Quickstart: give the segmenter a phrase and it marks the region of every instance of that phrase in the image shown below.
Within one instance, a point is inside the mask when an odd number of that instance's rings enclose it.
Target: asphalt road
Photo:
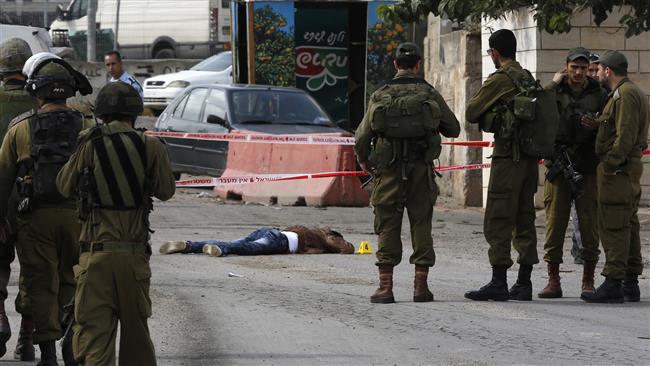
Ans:
[[[368,299],[378,284],[373,255],[290,255],[212,258],[205,255],[159,255],[158,248],[166,240],[213,238],[234,239],[262,226],[286,226],[294,223],[333,226],[358,247],[360,240],[370,240],[376,250],[370,208],[325,208],[260,206],[224,203],[196,190],[183,190],[169,202],[157,203],[152,217],[154,254],[151,260],[153,274],[151,294],[154,305],[150,326],[160,365],[484,365],[519,364],[550,365],[650,365],[650,281],[646,275],[641,279],[642,301],[636,304],[598,305],[586,304],[579,299],[581,268],[570,261],[562,266],[562,283],[566,298],[525,302],[471,302],[463,298],[463,292],[484,285],[489,279],[490,273],[482,231],[482,210],[449,207],[442,203],[436,208],[433,231],[437,262],[428,280],[437,300],[432,303],[411,303],[413,268],[408,262],[410,239],[404,234],[404,261],[395,271],[396,304],[371,304]],[[647,264],[650,257],[650,210],[644,209],[641,216],[643,253]],[[539,264],[533,272],[534,292],[541,290],[547,279],[545,269]],[[543,235],[543,214],[538,213],[538,234],[540,257]],[[10,310],[12,324],[17,334],[18,316]],[[15,275],[11,282],[10,300],[16,295]],[[514,268],[508,273],[511,284],[517,274]],[[15,336],[7,344],[11,351],[15,344]],[[571,258],[567,248],[564,258]],[[229,277],[230,272],[243,277]]]

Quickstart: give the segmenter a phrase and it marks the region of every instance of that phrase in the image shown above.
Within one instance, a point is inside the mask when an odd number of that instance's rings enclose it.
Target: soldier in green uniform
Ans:
[[[77,136],[84,126],[83,114],[66,107],[66,99],[74,96],[82,81],[75,78],[75,71],[64,61],[52,54],[37,54],[28,59],[23,70],[28,77],[26,88],[37,101],[40,108],[16,117],[11,123],[0,151],[0,201],[5,203],[17,181],[18,205],[10,209],[17,210],[18,236],[16,248],[24,277],[27,307],[33,317],[35,330],[33,334],[34,342],[38,343],[41,351],[41,360],[37,365],[57,365],[55,343],[62,335],[60,320],[62,308],[74,295],[75,284],[72,268],[78,259],[78,239],[80,227],[73,202],[62,197],[58,192],[55,182],[57,173],[73,152],[76,146]],[[0,222],[7,218],[7,207],[0,207]]]
[[[428,270],[436,263],[431,234],[431,226],[433,209],[439,190],[434,178],[433,160],[438,157],[441,147],[440,134],[449,137],[457,137],[460,132],[459,122],[442,97],[433,87],[417,76],[421,66],[421,52],[415,44],[405,43],[398,46],[394,63],[397,73],[392,81],[375,92],[370,99],[368,110],[356,132],[355,150],[361,167],[375,177],[375,186],[371,198],[375,216],[374,228],[378,236],[377,265],[379,269],[380,287],[371,297],[372,303],[393,303],[394,299],[392,290],[393,268],[401,262],[402,255],[401,229],[403,213],[407,209],[411,228],[411,238],[414,251],[409,262],[415,265],[414,295],[413,300],[417,302],[433,301],[433,295],[427,287]]]
[[[606,280],[592,293],[582,293],[581,298],[588,302],[635,302],[640,300],[640,292],[638,284],[638,276],[642,273],[643,265],[640,246],[640,226],[637,212],[641,194],[640,181],[643,172],[642,153],[647,147],[648,128],[650,120],[648,100],[640,88],[627,78],[628,63],[626,57],[618,51],[606,51],[601,55],[598,70],[599,81],[611,90],[601,115],[597,118],[598,128],[595,150],[600,160],[596,173],[599,229],[599,234],[605,254],[606,260],[602,274]]]
[[[492,270],[492,281],[478,290],[466,292],[465,297],[472,300],[490,300],[505,301],[509,299],[532,300],[532,285],[530,279],[533,265],[539,262],[536,247],[534,195],[537,189],[538,165],[536,158],[521,154],[519,145],[514,139],[517,131],[507,131],[505,121],[507,111],[514,96],[520,92],[512,80],[523,78],[527,73],[515,59],[516,47],[516,38],[510,30],[502,29],[495,32],[490,36],[488,53],[498,71],[489,76],[478,92],[469,102],[466,111],[466,119],[471,123],[478,123],[483,131],[494,133],[495,146],[493,151],[484,221],[484,235],[489,245],[488,255]],[[507,285],[507,269],[512,266],[511,251],[511,243],[518,252],[519,273],[517,281],[509,291]]]
[[[26,77],[22,74],[22,69],[26,60],[33,55],[30,48],[24,40],[16,38],[11,38],[0,44],[0,79],[2,83],[0,87],[0,145],[1,145],[11,120],[19,115],[31,110],[35,110],[39,107],[35,99],[24,90]],[[8,226],[0,226],[0,301],[0,353],[0,357],[6,353],[6,343],[11,335],[11,331],[6,314],[4,303],[8,296],[7,287],[11,272],[10,266],[15,258],[14,240],[17,223],[14,210],[8,210]],[[33,322],[31,316],[26,312],[24,301],[25,292],[22,272],[19,278],[19,291],[15,303],[17,312],[21,314],[21,324],[19,337],[14,354],[15,359],[25,361],[33,361],[35,357],[32,335],[33,331]],[[11,195],[9,202],[1,201],[1,205],[7,207],[15,207],[15,195]]]
[[[602,109],[606,95],[597,80],[587,77],[590,53],[586,48],[576,47],[568,52],[565,68],[554,75],[553,79],[546,88],[556,93],[561,120],[556,142],[556,153],[554,159],[545,161],[548,171],[544,185],[544,199],[546,215],[546,239],[544,247],[549,277],[547,286],[537,295],[541,298],[558,298],[562,296],[559,272],[566,230],[568,224],[572,202],[575,203],[579,233],[583,248],[581,255],[583,263],[582,292],[594,292],[594,271],[600,253],[598,246],[596,192],[596,168],[598,160],[594,150],[596,130],[582,126],[581,120],[594,115]]]
[[[104,86],[97,96],[95,114],[105,123],[81,134],[79,148],[57,177],[57,186],[65,197],[77,196],[79,215],[82,221],[79,265],[75,267],[77,286],[75,297],[75,330],[73,345],[75,359],[83,365],[115,365],[115,343],[118,321],[121,329],[119,365],[156,365],[153,343],[150,338],[147,320],[151,315],[151,302],[149,292],[151,272],[149,261],[151,253],[148,216],[153,207],[151,195],[163,200],[171,199],[175,191],[175,182],[165,146],[158,138],[145,137],[143,131],[133,129],[136,118],[143,110],[143,104],[136,90],[124,83],[116,82]]]

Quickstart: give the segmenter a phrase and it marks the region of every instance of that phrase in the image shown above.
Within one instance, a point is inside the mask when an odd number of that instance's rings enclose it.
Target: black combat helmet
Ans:
[[[114,115],[137,116],[143,112],[143,103],[138,92],[131,86],[122,82],[111,82],[104,86],[98,93],[95,104],[95,115],[103,120],[102,116]]]
[[[16,38],[12,38],[0,43],[0,74],[15,73],[20,73],[25,63],[32,55],[31,49],[28,43],[22,39]]]
[[[43,61],[34,67],[34,71],[29,76],[25,88],[32,96],[40,97],[47,100],[60,100],[72,97],[76,94],[77,88],[77,83],[74,77],[70,72],[68,68],[64,65],[65,61],[58,59],[49,59]]]

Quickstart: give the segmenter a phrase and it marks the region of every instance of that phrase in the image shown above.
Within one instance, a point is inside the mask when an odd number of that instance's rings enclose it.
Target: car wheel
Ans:
[[[175,55],[175,51],[173,49],[169,48],[163,48],[161,49],[156,51],[154,55],[155,60],[156,59],[172,59],[176,57]]]
[[[177,181],[180,180],[181,176],[181,173],[179,172],[173,172],[174,179]]]

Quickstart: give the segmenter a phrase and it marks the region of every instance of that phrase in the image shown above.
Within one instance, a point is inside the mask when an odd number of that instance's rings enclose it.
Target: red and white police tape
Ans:
[[[289,174],[267,174],[210,178],[198,178],[186,180],[181,180],[176,182],[176,187],[189,187],[193,188],[200,187],[210,187],[226,185],[235,185],[257,183],[277,181],[312,179],[351,176],[363,176],[368,174],[363,171],[342,171],[340,172],[306,173],[302,174],[297,173]],[[472,170],[488,168],[492,165],[489,163],[482,163],[478,164],[474,164],[450,166],[445,166],[437,167],[436,170],[440,172],[466,170]]]

